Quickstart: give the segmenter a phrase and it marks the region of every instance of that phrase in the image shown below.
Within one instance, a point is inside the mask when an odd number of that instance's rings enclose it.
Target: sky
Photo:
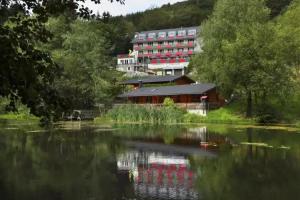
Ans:
[[[98,4],[96,5],[89,0],[87,1],[86,1],[85,5],[94,11],[94,13],[100,12],[98,13],[102,14],[105,11],[109,11],[110,14],[114,16],[120,15],[124,15],[137,12],[139,11],[143,11],[147,9],[155,7],[159,7],[163,5],[168,3],[173,4],[177,2],[186,1],[184,0],[125,0],[125,5],[121,5],[121,4],[117,2],[111,3],[107,0],[102,0],[100,5]]]

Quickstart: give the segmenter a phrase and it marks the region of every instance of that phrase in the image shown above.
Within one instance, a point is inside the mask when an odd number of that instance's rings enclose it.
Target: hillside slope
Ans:
[[[135,32],[151,30],[163,29],[172,28],[194,26],[198,26],[212,13],[214,5],[217,0],[186,0],[188,1],[179,2],[171,5],[167,4],[159,8],[153,8],[145,11],[132,14],[129,14],[125,16],[109,17],[109,19],[106,19],[108,23],[114,25],[115,30],[118,34],[116,37],[116,45],[115,54],[124,53],[128,53],[128,49],[132,48],[130,42]],[[277,16],[283,9],[287,7],[292,0],[267,0],[267,5],[271,10],[271,17]]]

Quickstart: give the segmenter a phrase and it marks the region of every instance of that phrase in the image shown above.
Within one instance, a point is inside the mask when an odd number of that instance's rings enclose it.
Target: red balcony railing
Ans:
[[[188,42],[188,46],[191,47],[192,47],[196,44],[193,42]]]

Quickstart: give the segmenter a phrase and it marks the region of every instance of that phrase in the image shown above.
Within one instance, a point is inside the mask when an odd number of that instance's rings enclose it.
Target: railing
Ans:
[[[170,36],[164,37],[162,37],[158,38],[160,37],[151,38],[137,39],[133,39],[132,42],[147,42],[152,41],[150,42],[156,41],[160,41],[175,40],[190,39],[194,39],[198,36],[196,35],[188,35],[184,36],[176,36],[170,37],[172,36],[168,37]]]
[[[160,53],[144,54],[138,54],[139,59],[140,58],[145,57],[155,58],[170,57],[186,56],[188,56],[194,54],[194,51],[185,51],[181,52],[175,52],[171,53],[171,52],[164,53]]]
[[[134,50],[145,50],[162,49],[166,49],[179,48],[190,47],[194,47],[196,46],[196,42],[187,42],[189,43],[185,43],[169,44],[155,45],[139,46],[134,46]]]
[[[189,110],[207,109],[209,110],[214,109],[216,109],[220,107],[220,104],[218,103],[207,103],[206,105],[202,103],[198,102],[200,103],[175,103],[175,104],[177,107]],[[161,107],[164,105],[161,103],[154,104],[152,103],[135,103],[135,105],[145,106],[152,107]],[[121,103],[117,103],[119,104],[115,104],[112,106],[116,107],[124,105],[128,105],[129,104]]]

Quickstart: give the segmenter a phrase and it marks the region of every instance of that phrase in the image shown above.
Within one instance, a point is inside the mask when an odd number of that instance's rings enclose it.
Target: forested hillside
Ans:
[[[115,37],[117,45],[114,54],[127,53],[128,49],[132,48],[130,42],[135,32],[151,30],[163,29],[181,27],[198,26],[212,13],[216,0],[188,0],[183,2],[179,2],[172,5],[168,4],[163,6],[159,8],[153,8],[145,11],[127,15],[125,16],[110,17],[108,13],[106,13],[102,16],[102,20],[108,23],[113,25],[117,30],[116,32],[120,34]],[[267,0],[267,5],[271,10],[271,17],[277,16],[292,0]]]

